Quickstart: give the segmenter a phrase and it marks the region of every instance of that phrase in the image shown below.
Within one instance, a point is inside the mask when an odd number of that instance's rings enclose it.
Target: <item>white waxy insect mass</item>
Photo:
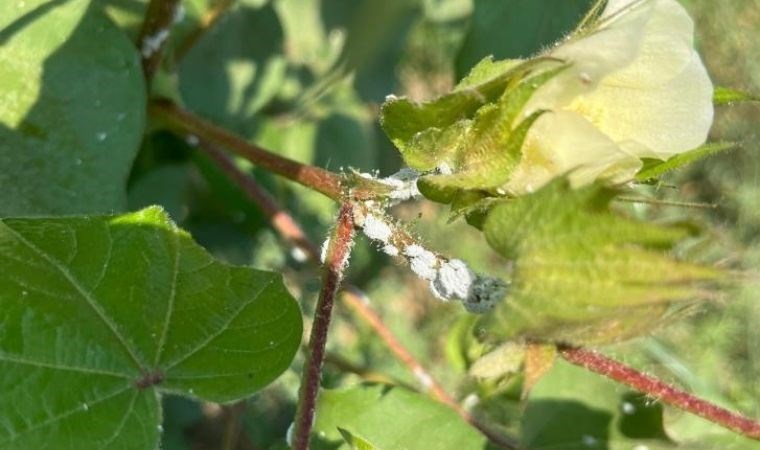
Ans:
[[[373,240],[382,242],[384,244],[388,244],[392,234],[392,231],[389,225],[381,219],[371,214],[369,214],[364,218],[363,229],[364,234],[369,238]]]

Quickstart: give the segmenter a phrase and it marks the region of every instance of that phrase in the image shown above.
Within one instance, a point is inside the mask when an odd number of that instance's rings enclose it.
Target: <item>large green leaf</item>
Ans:
[[[610,342],[642,334],[659,325],[675,305],[704,298],[709,293],[706,283],[720,279],[722,273],[716,269],[675,260],[666,253],[675,243],[691,234],[686,226],[664,226],[633,221],[612,212],[608,206],[616,191],[595,185],[573,191],[565,180],[559,179],[532,194],[494,206],[485,221],[483,230],[490,245],[504,257],[514,262],[513,282],[509,296],[486,319],[490,324],[490,333],[500,339],[522,336],[542,340],[582,343]]]
[[[229,12],[223,22],[201,37],[179,64],[179,85],[182,97],[189,108],[206,118],[248,137],[256,124],[251,118],[275,98],[287,80],[286,73],[288,65],[282,52],[283,32],[272,4],[261,6],[253,6],[248,2],[242,2]]]
[[[7,449],[106,449],[111,448],[150,449],[158,446],[161,416],[158,396],[165,391],[224,403],[249,395],[273,380],[288,367],[300,343],[302,328],[300,310],[276,274],[218,263],[173,224],[162,210],[154,207],[126,215],[47,219],[6,219],[0,222],[0,392],[0,447]]]
[[[470,29],[458,56],[457,71],[460,75],[467,73],[476,62],[489,55],[499,58],[524,58],[532,56],[542,49],[551,45],[573,30],[584,15],[596,1],[594,0],[475,0]]]
[[[78,213],[105,213],[123,209],[126,205],[126,180],[141,139],[145,116],[145,90],[137,52],[132,43],[88,1],[66,1],[27,0],[0,2],[0,108],[0,189],[3,193],[0,216],[47,215]]]
[[[380,385],[370,385],[352,388],[326,391],[320,395],[315,426],[315,431],[319,437],[312,446],[316,449],[337,448],[346,449],[351,448],[344,442],[339,427],[370,442],[379,448],[388,449],[426,450],[431,449],[444,450],[479,449],[485,446],[486,440],[480,433],[465,422],[451,409],[427,397],[404,389]]]

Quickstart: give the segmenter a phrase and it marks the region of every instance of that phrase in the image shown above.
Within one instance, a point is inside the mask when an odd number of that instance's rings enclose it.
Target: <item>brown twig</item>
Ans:
[[[168,40],[170,30],[176,15],[177,9],[180,5],[180,0],[151,0],[146,9],[146,13],[137,43],[139,49],[141,53],[143,71],[146,80],[150,80],[158,69],[162,58],[165,45]]]
[[[224,129],[210,123],[198,117],[170,102],[162,100],[154,102],[149,106],[149,113],[155,117],[162,119],[170,128],[181,135],[192,135],[234,152],[258,166],[296,182],[325,195],[337,201],[341,201],[343,197],[340,176],[324,169],[300,163],[278,155],[248,142]]]
[[[237,448],[242,432],[242,423],[241,419],[246,407],[245,401],[241,401],[231,405],[222,406],[223,415],[223,419],[225,423],[223,433],[221,450],[233,450]]]
[[[345,266],[350,254],[354,235],[354,226],[352,206],[345,202],[340,208],[335,228],[329,241],[323,269],[322,286],[316,307],[309,343],[308,351],[306,355],[299,393],[299,397],[295,419],[292,446],[292,450],[308,450],[312,430],[318,393],[321,381],[322,369],[328,332],[334,300],[341,283]]]
[[[631,387],[649,396],[656,398],[665,403],[687,411],[752,439],[760,440],[760,421],[753,420],[718,406],[648,375],[642,373],[633,368],[611,359],[595,351],[569,346],[558,346],[559,353],[564,359],[572,363]]]

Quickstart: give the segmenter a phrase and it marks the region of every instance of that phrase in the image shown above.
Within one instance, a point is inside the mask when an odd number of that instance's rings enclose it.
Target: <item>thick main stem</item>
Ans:
[[[162,58],[165,45],[168,40],[170,30],[175,18],[181,0],[151,0],[146,9],[145,19],[140,32],[137,44],[142,56],[142,61],[143,72],[146,80],[150,80],[158,69]]]
[[[320,385],[327,337],[334,301],[342,280],[344,267],[350,254],[354,233],[354,224],[352,206],[345,202],[340,208],[336,225],[329,242],[325,259],[322,286],[317,304],[302,376],[293,434],[292,450],[307,450],[309,446],[310,436],[313,425],[317,398]]]
[[[321,168],[300,163],[278,155],[248,142],[224,129],[210,123],[167,101],[156,101],[149,106],[149,113],[155,117],[162,119],[170,128],[182,135],[191,135],[210,142],[234,152],[256,165],[269,171],[282,176],[323,194],[337,201],[342,201],[342,192],[340,176]]]
[[[661,401],[694,414],[752,439],[760,440],[760,422],[748,418],[718,406],[648,375],[642,373],[633,368],[611,359],[595,351],[569,346],[558,346],[559,353],[567,361],[631,387]]]

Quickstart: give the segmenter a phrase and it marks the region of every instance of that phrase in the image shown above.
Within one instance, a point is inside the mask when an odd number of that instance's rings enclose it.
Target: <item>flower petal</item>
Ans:
[[[523,147],[523,158],[504,188],[514,195],[519,195],[539,188],[556,176],[567,174],[574,187],[587,184],[598,178],[605,178],[614,181],[629,180],[641,166],[640,159],[625,152],[612,140],[601,132],[591,123],[579,114],[567,111],[559,111],[552,113],[548,113],[538,119],[529,132]]]
[[[664,84],[654,87],[632,87],[615,83],[604,80],[595,91],[577,98],[567,108],[586,117],[602,132],[619,144],[625,141],[634,141],[644,147],[636,154],[641,157],[649,157],[653,154],[663,159],[694,148],[705,142],[713,119],[712,84],[698,54],[692,50],[690,61],[681,72]]]
[[[603,80],[608,84],[615,84],[632,87],[657,86],[669,81],[675,76],[681,73],[692,60],[694,24],[685,9],[675,0],[648,0],[653,6],[653,11],[643,30],[643,38],[638,54],[631,64],[625,67],[621,66],[621,70],[611,74],[609,79]]]
[[[524,108],[527,114],[543,109],[556,109],[565,105],[578,95],[592,91],[604,77],[632,63],[639,53],[645,27],[652,14],[654,3],[647,1],[619,16],[612,19],[602,28],[583,38],[564,42],[547,52],[548,56],[559,58],[571,64],[569,68],[539,89]]]

